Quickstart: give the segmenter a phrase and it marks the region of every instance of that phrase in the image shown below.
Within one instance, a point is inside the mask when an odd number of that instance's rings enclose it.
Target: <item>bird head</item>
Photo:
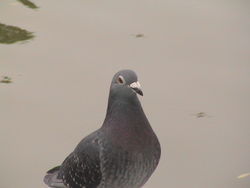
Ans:
[[[137,76],[135,72],[131,70],[121,70],[115,74],[112,80],[111,87],[111,91],[112,95],[116,95],[120,97],[127,97],[134,96],[137,94],[143,96],[143,92],[142,92],[140,84],[138,81]]]

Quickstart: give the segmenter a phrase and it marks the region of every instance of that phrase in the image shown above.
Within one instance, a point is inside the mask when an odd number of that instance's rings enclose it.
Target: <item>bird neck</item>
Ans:
[[[144,113],[139,100],[136,95],[129,99],[123,99],[119,98],[119,99],[109,98],[109,103],[108,105],[106,117],[102,126],[103,131],[105,131],[107,136],[109,135],[113,143],[123,146],[130,147],[135,150],[138,147],[142,149],[147,147],[141,147],[146,145],[148,146],[153,143],[152,140],[155,140],[155,135],[149,123],[145,114]]]
[[[146,117],[141,106],[141,104],[136,94],[132,96],[131,96],[128,98],[116,98],[115,96],[111,95],[110,94],[109,99],[106,116],[103,126],[108,126],[110,125],[109,121],[112,120],[112,121],[117,120],[116,122],[120,122],[121,127],[124,124],[133,126],[134,123],[132,122],[137,122],[137,121],[142,119],[146,119]],[[124,122],[125,120],[126,122],[126,123]]]

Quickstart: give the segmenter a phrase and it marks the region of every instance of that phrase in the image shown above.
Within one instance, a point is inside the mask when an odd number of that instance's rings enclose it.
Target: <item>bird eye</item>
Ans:
[[[124,84],[125,82],[124,78],[121,76],[119,76],[117,80],[118,83],[120,84]]]

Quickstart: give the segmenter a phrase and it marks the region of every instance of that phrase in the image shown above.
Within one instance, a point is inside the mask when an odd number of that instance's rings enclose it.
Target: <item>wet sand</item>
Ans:
[[[83,137],[100,127],[105,115],[110,82],[114,73],[120,69],[129,68],[135,70],[138,74],[145,96],[140,99],[150,122],[161,142],[162,148],[162,157],[158,168],[144,188],[250,188],[250,176],[238,179],[239,174],[250,172],[250,102],[249,98],[250,92],[250,37],[249,12],[250,4],[246,1],[228,1],[140,0],[136,1],[132,0],[121,1],[113,0],[99,1],[95,0],[55,1],[34,1],[40,8],[36,10],[30,9],[15,1],[7,0],[1,3],[0,12],[1,22],[21,27],[33,32],[36,38],[24,44],[0,45],[0,76],[11,76],[12,84],[0,83],[0,165],[1,188],[46,188],[42,181],[46,170],[61,163]]]

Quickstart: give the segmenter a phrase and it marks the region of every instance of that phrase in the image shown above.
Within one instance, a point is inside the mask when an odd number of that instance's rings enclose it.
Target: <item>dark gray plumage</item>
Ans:
[[[79,143],[75,149],[64,161],[62,165],[49,170],[44,178],[44,181],[49,187],[60,188],[138,188],[142,187],[152,174],[159,162],[161,150],[159,142],[148,121],[144,113],[138,98],[136,94],[143,95],[136,74],[131,70],[122,70],[115,74],[111,84],[107,111],[105,120],[101,128],[86,137]]]

